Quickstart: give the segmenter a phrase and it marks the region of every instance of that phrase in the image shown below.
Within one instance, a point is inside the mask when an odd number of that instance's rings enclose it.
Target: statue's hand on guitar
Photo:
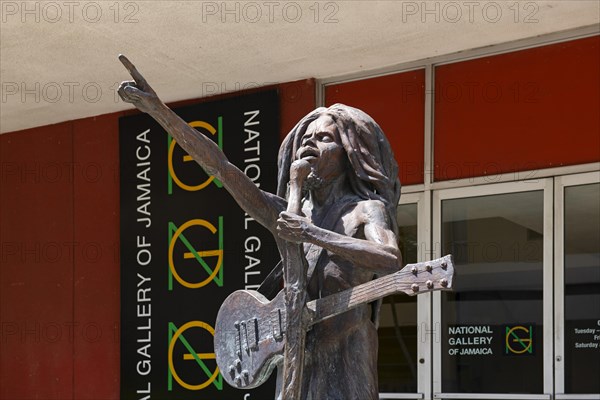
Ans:
[[[280,213],[277,223],[278,236],[287,241],[298,243],[307,242],[308,237],[307,235],[307,231],[312,224],[308,218],[285,211]]]
[[[121,83],[118,92],[119,95],[124,102],[130,103],[143,112],[151,114],[161,102],[156,93],[136,68],[124,55],[120,55],[119,59],[133,78],[133,81],[125,81]]]

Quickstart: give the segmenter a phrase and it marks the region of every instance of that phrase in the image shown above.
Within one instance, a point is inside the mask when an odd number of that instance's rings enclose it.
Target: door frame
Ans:
[[[433,191],[432,213],[433,237],[434,248],[436,257],[441,257],[441,206],[443,200],[505,194],[532,191],[543,190],[543,328],[543,393],[537,394],[521,394],[457,393],[442,393],[442,369],[441,316],[442,318],[441,301],[442,297],[440,292],[433,292],[432,310],[433,324],[440,329],[433,344],[433,399],[440,399],[545,399],[550,400],[553,392],[554,378],[553,363],[547,360],[553,360],[554,347],[553,342],[554,327],[553,300],[554,280],[553,267],[553,218],[554,182],[553,177],[531,180],[444,189]]]
[[[555,356],[553,362],[555,373],[555,399],[560,400],[574,400],[595,399],[600,400],[600,394],[565,394],[565,371],[564,356],[565,352],[564,343],[565,316],[564,305],[564,281],[565,277],[564,270],[564,200],[565,188],[570,187],[596,183],[600,183],[600,171],[581,173],[581,174],[559,176],[555,178],[554,201],[554,235],[555,239],[554,248],[554,301],[554,319],[555,323],[554,332],[554,352]]]

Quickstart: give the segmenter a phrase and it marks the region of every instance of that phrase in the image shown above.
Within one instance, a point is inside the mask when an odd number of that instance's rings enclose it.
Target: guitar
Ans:
[[[260,386],[270,375],[273,369],[283,358],[287,326],[286,308],[283,289],[271,302],[257,291],[238,290],[229,295],[221,306],[216,319],[214,343],[217,363],[226,382],[234,387],[248,389]],[[308,302],[303,311],[303,325],[308,328],[313,325],[363,304],[374,301],[392,294],[403,292],[411,296],[437,290],[451,290],[454,276],[454,267],[451,254],[435,260],[407,265],[400,271],[326,297]]]

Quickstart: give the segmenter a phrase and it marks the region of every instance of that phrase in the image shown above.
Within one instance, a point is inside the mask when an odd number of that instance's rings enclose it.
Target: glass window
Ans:
[[[587,185],[565,187],[564,234],[565,300],[565,393],[600,393],[600,321],[600,184],[591,184]]]
[[[442,201],[442,254],[453,253],[456,269],[454,292],[442,292],[442,392],[471,393],[543,393],[543,191],[525,192],[446,200]]]
[[[379,392],[417,392],[417,298],[402,294],[384,297],[380,313],[378,366],[379,382]],[[417,262],[417,204],[398,205],[399,246],[403,256],[404,264]]]

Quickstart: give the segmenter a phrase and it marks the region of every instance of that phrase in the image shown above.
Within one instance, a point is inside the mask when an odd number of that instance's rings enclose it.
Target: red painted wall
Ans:
[[[403,185],[419,184],[424,182],[424,149],[425,71],[421,69],[412,71],[328,86],[325,91],[325,100],[327,106],[337,103],[341,103],[358,108],[368,113],[380,126],[389,140],[399,167],[399,177]]]
[[[68,331],[74,319],[73,300],[75,293],[72,252],[74,239],[73,186],[70,172],[73,161],[73,128],[70,122],[47,127],[42,131],[35,129],[1,136],[0,155],[2,170],[0,201],[1,269],[0,303],[1,329],[0,397],[8,399],[32,399],[40,396],[49,399],[71,399],[74,368],[73,357],[74,340],[78,340],[79,333],[69,336]]]
[[[119,200],[118,117],[131,112],[106,115],[0,135],[0,400],[31,399],[119,399],[120,358],[119,349],[120,290],[119,279]],[[299,119],[315,107],[315,80],[304,80],[279,85],[282,136],[290,130]],[[235,93],[198,101],[239,95]]]
[[[435,180],[447,180],[498,174],[512,174],[516,171],[530,170],[600,161],[600,120],[598,111],[600,107],[600,35],[588,38],[440,66],[435,69],[436,100],[435,105],[434,142]]]

